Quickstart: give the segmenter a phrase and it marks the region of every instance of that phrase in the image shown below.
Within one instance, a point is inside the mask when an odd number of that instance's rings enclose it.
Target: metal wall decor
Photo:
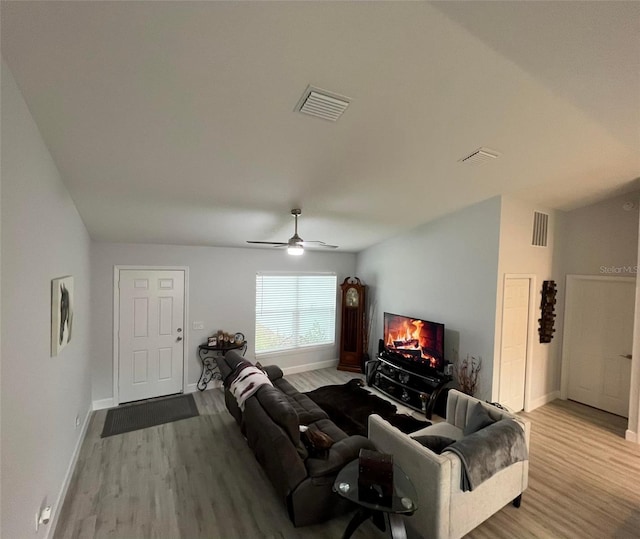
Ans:
[[[543,284],[541,295],[541,318],[538,320],[539,324],[539,337],[540,343],[550,343],[553,337],[555,330],[554,326],[555,316],[556,293],[557,293],[555,280],[545,280]]]

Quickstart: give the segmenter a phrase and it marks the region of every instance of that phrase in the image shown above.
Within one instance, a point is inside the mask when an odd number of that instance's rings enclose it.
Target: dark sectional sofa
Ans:
[[[367,438],[360,436],[348,436],[332,422],[324,411],[305,395],[297,391],[283,376],[282,369],[273,365],[263,368],[274,386],[263,385],[246,401],[243,413],[228,388],[235,368],[245,359],[235,351],[231,351],[217,361],[224,381],[226,406],[238,424],[256,458],[265,471],[279,496],[284,500],[290,518],[295,526],[304,526],[328,520],[352,508],[347,501],[331,490],[338,471],[348,463],[357,457],[361,448],[373,449],[373,445]],[[302,442],[299,429],[301,424],[316,428],[329,435],[334,441],[326,459],[312,458]]]

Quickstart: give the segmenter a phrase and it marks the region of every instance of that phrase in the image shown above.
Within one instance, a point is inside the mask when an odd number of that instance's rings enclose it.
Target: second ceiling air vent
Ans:
[[[296,106],[295,110],[308,115],[336,122],[344,112],[350,103],[349,98],[311,86],[308,86],[306,90]]]
[[[547,247],[548,239],[548,223],[549,215],[544,213],[535,211],[534,214],[533,228],[532,241],[532,245],[535,246]]]
[[[498,158],[500,156],[499,152],[485,148],[480,148],[472,153],[460,159],[458,162],[468,164],[473,164],[491,160]]]

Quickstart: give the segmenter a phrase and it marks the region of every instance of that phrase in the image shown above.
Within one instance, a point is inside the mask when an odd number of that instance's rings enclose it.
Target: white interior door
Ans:
[[[588,279],[569,276],[567,283],[566,318],[564,337],[564,360],[568,362],[568,377],[567,394],[568,398],[624,417],[628,417],[630,385],[631,355],[633,335],[635,288],[635,280],[622,278]]]
[[[184,270],[128,270],[120,269],[119,276],[118,390],[120,403],[150,398],[183,392],[184,324]]]
[[[499,396],[500,402],[514,412],[520,411],[524,408],[526,369],[528,342],[529,316],[529,298],[530,278],[505,278],[503,301],[502,338]]]

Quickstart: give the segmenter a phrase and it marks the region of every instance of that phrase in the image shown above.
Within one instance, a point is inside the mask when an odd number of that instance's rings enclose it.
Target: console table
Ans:
[[[437,401],[452,381],[452,377],[440,373],[426,374],[419,374],[395,363],[390,359],[378,354],[376,362],[370,377],[370,384],[383,393],[409,407],[424,413],[427,419],[431,419]]]
[[[213,379],[222,380],[222,377],[217,365],[216,358],[224,356],[227,351],[240,349],[243,357],[247,348],[246,341],[242,343],[227,344],[215,346],[210,346],[206,344],[199,345],[199,357],[202,363],[202,372],[196,387],[203,392],[207,387],[208,383]]]
[[[349,523],[341,539],[349,539],[358,527],[368,518],[372,518],[374,524],[383,531],[387,528],[389,536],[393,539],[406,539],[406,532],[403,520],[400,515],[412,515],[417,509],[416,501],[417,495],[415,488],[408,477],[397,464],[393,464],[393,494],[390,500],[385,500],[381,497],[376,503],[360,494],[358,485],[359,465],[359,459],[355,459],[345,466],[338,474],[333,486],[334,492],[358,505],[359,509]]]

